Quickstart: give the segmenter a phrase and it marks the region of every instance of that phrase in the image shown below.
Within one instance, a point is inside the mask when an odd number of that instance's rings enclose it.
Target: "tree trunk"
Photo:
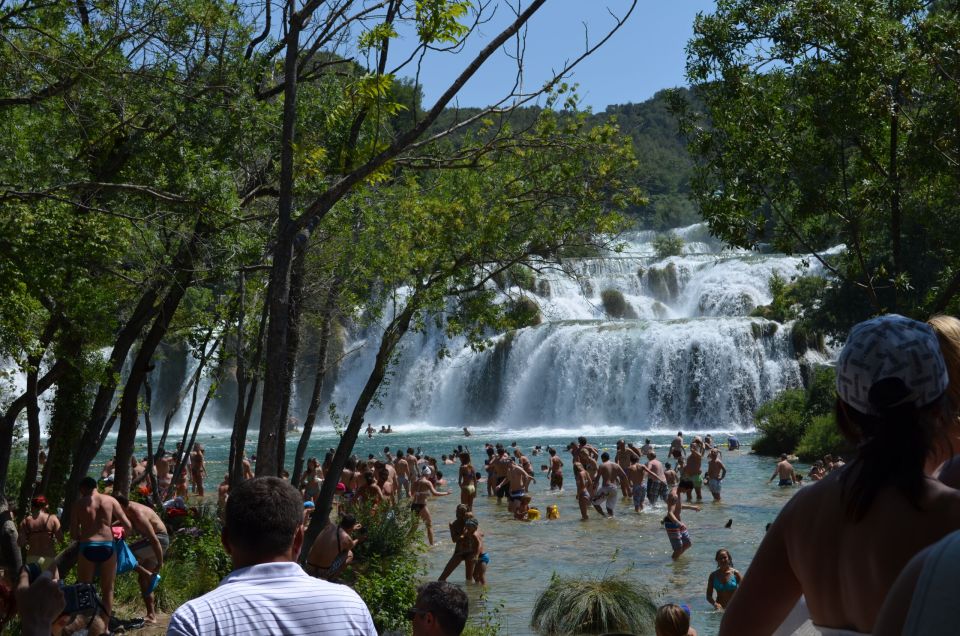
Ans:
[[[179,410],[186,396],[199,382],[209,356],[207,352],[211,337],[213,333],[213,329],[209,328],[200,347],[201,356],[197,368],[191,376],[187,383],[178,394],[175,402],[165,416],[162,432],[157,446],[158,450],[164,449],[173,417]],[[220,338],[219,336],[210,349],[211,353],[219,346]],[[192,418],[192,409],[189,417]]]
[[[267,333],[266,362],[257,455],[256,475],[280,476],[280,466],[277,460],[280,437],[285,435],[285,422],[281,420],[283,398],[286,393],[283,385],[286,378],[287,342],[289,331],[289,311],[290,275],[294,237],[289,230],[293,200],[295,126],[297,113],[297,73],[300,33],[303,25],[302,18],[297,12],[295,0],[288,0],[288,30],[284,66],[284,100],[281,139],[281,166],[279,190],[277,239],[275,244],[268,292],[269,322]]]
[[[38,460],[40,445],[39,398],[38,382],[39,370],[36,365],[31,364],[27,374],[26,383],[28,438],[27,459],[24,477],[22,481],[17,503],[18,519],[22,519],[29,509],[28,502],[33,495],[37,484]]]
[[[83,342],[70,329],[61,330],[60,341],[54,351],[59,364],[62,362],[69,371],[58,381],[51,420],[46,464],[43,468],[39,490],[47,499],[52,510],[60,507],[65,494],[62,476],[69,474],[75,452],[82,434],[83,424],[89,414],[90,403],[87,388],[89,369],[83,359]]]
[[[290,404],[295,377],[296,361],[299,349],[303,299],[306,255],[304,245],[302,243],[295,251],[294,261],[291,274],[291,287],[288,308],[289,319],[287,340],[285,372],[284,380],[281,386],[283,393],[281,401],[281,409],[280,420],[284,425],[283,435],[278,436],[277,449],[277,460],[278,470],[282,473],[285,463],[286,436],[289,420]]]
[[[301,555],[305,559],[313,542],[328,521],[337,484],[347,459],[351,454],[364,420],[365,413],[384,379],[392,355],[401,338],[408,331],[411,319],[419,302],[418,294],[416,292],[408,301],[406,307],[388,326],[382,338],[373,369],[354,407],[348,424],[339,442],[329,471],[325,478],[318,498],[316,511],[307,530]]]
[[[901,240],[902,236],[901,183],[898,158],[899,150],[899,123],[901,106],[900,101],[900,78],[893,82],[892,105],[890,127],[889,171],[890,181],[890,214],[891,246],[893,265],[893,278],[897,278],[903,272]],[[898,305],[898,290],[895,284],[893,288],[893,302],[892,311],[896,312]]]
[[[177,270],[152,326],[141,346],[134,361],[120,401],[120,426],[117,438],[116,451],[115,476],[113,489],[114,493],[127,495],[130,483],[130,462],[139,421],[139,395],[154,353],[168,329],[169,325],[187,290],[193,283],[195,261],[200,241],[208,231],[200,228],[200,221],[193,235],[188,253],[182,267]]]
[[[334,281],[329,290],[321,315],[322,324],[317,357],[317,367],[315,373],[315,379],[307,414],[303,424],[301,435],[297,448],[291,473],[291,483],[295,486],[299,486],[299,478],[312,431],[318,413],[326,371],[326,361],[329,342],[332,332],[332,320],[340,287],[338,281]]]
[[[248,381],[245,373],[243,385],[238,380],[238,385],[245,386],[249,380],[249,388],[245,399],[243,390],[238,391],[238,401],[233,432],[231,440],[230,469],[230,485],[235,484],[242,480],[246,438],[255,402],[258,385],[259,370],[262,357],[269,306],[264,302],[261,314],[256,339],[256,350],[250,367],[253,371]],[[239,337],[243,338],[240,332]]]

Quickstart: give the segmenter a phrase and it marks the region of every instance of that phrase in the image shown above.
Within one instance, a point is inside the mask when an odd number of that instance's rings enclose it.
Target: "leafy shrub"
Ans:
[[[605,311],[611,318],[636,318],[637,316],[634,310],[626,300],[620,291],[613,289],[606,289],[601,292],[601,300]]]
[[[26,459],[24,455],[20,454],[23,450],[15,446],[12,450],[8,468],[4,494],[9,501],[16,501],[26,472]]]
[[[836,455],[849,455],[853,449],[852,445],[844,438],[837,425],[834,414],[830,414],[815,416],[806,429],[796,449],[796,453],[802,460],[811,462],[822,457],[827,454]]]
[[[508,308],[505,314],[505,317],[510,325],[515,328],[520,328],[539,325],[542,321],[539,305],[532,299],[526,296],[522,296],[514,300],[509,301]]]
[[[756,453],[764,455],[777,455],[781,453],[792,453],[799,442],[808,423],[806,411],[806,391],[802,389],[786,390],[775,398],[759,407],[754,415],[756,427],[760,435],[753,443],[753,449]]]
[[[661,260],[671,256],[681,255],[683,251],[684,243],[683,238],[671,232],[659,235],[652,241],[652,245],[656,254],[657,258]]]
[[[647,588],[626,578],[621,574],[604,576],[600,578],[573,578],[561,577],[554,573],[548,587],[540,594],[535,603],[530,625],[538,632],[545,635],[576,634],[600,634],[610,632],[627,632],[635,634],[652,633],[657,608]]]

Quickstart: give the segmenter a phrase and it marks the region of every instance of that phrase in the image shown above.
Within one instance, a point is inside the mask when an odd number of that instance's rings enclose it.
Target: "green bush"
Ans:
[[[786,390],[771,401],[764,404],[755,412],[754,419],[759,435],[752,447],[755,452],[762,455],[778,455],[782,453],[792,453],[801,439],[808,422],[807,415],[807,392],[802,389]]]
[[[634,634],[653,634],[656,608],[650,593],[645,587],[628,579],[622,574],[605,576],[598,578],[573,578],[561,577],[554,573],[548,586],[536,600],[530,624],[538,633],[548,635],[601,634],[609,632],[628,632]]]
[[[684,245],[685,244],[682,238],[671,231],[670,233],[658,235],[652,242],[657,258],[661,260],[668,257],[682,254]]]
[[[836,455],[849,455],[853,449],[852,445],[844,438],[837,425],[834,414],[830,414],[815,416],[806,429],[796,449],[796,454],[804,461],[811,462],[822,457],[827,454]]]

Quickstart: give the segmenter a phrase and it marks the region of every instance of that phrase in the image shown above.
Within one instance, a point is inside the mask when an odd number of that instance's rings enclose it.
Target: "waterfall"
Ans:
[[[537,272],[532,291],[510,290],[514,296],[522,293],[538,303],[543,320],[540,325],[491,336],[484,351],[475,352],[461,339],[450,341],[436,330],[407,335],[368,421],[379,423],[412,424],[447,427],[486,426],[503,430],[610,427],[625,430],[740,429],[752,427],[752,413],[757,406],[783,390],[801,385],[800,364],[793,353],[789,326],[748,316],[754,308],[772,301],[767,284],[774,273],[786,278],[820,272],[815,266],[802,268],[803,258],[727,249],[709,235],[703,223],[673,231],[685,240],[683,254],[658,260],[653,245],[655,232],[637,232],[624,237],[621,250],[600,257],[572,259]],[[372,330],[354,335],[361,353],[343,362],[331,400],[341,412],[349,410],[371,367],[378,333]],[[444,348],[450,355],[437,355]]]

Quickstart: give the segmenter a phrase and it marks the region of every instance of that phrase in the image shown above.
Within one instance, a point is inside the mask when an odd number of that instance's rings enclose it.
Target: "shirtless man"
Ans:
[[[115,469],[116,456],[109,458],[105,464],[101,472],[101,479],[106,480],[111,479]]]
[[[588,506],[593,496],[594,490],[593,481],[589,474],[578,461],[573,464],[577,493],[578,502],[582,516],[582,520],[588,520]]]
[[[310,576],[334,582],[343,569],[353,561],[353,549],[364,538],[362,525],[358,524],[354,514],[345,514],[339,524],[328,523],[319,534],[311,547],[304,569]],[[352,532],[360,532],[361,536],[355,540],[351,535]]]
[[[787,454],[780,454],[780,460],[768,482],[769,483],[775,478],[779,477],[778,485],[782,488],[792,486],[794,485],[794,470],[792,465],[787,460]]]
[[[193,491],[200,497],[204,497],[204,487],[203,483],[206,473],[204,450],[200,443],[195,443],[193,451],[190,456],[190,469]]]
[[[631,464],[629,468],[625,471],[629,481],[635,510],[638,513],[643,510],[643,503],[647,493],[647,480],[665,484],[665,479],[639,462],[639,456],[635,454],[630,457]]]
[[[247,456],[244,450],[242,461],[242,468],[243,474],[242,476],[244,480],[253,479],[254,476],[250,459]]]
[[[667,494],[665,470],[662,462],[658,460],[655,452],[651,451],[647,454],[648,462],[646,466],[650,472],[655,475],[658,479],[648,479],[647,484],[647,497],[652,507],[658,499],[665,500]]]
[[[229,495],[229,474],[225,474],[222,481],[218,487],[218,506],[222,507],[225,506],[227,499]]]
[[[643,445],[640,450],[641,457],[645,457],[651,452],[653,451],[653,446],[650,439],[646,438]]]
[[[517,507],[527,492],[528,484],[535,480],[532,471],[521,465],[510,463],[508,467],[507,479],[509,483],[509,498],[508,509],[511,513],[515,513]]]
[[[159,573],[162,567],[165,554],[169,546],[169,537],[164,523],[152,508],[136,502],[131,502],[124,496],[118,494],[115,498],[129,519],[134,530],[141,538],[131,544],[130,548],[140,565],[137,569],[139,586],[146,606],[145,623],[156,623],[154,598],[153,591],[160,578]]]
[[[682,431],[678,431],[677,435],[671,442],[670,450],[672,455],[672,451],[679,450],[683,455],[686,452],[684,448],[683,441],[683,436]]]
[[[429,478],[432,474],[432,470],[428,467],[423,469],[421,476],[411,487],[411,494],[412,502],[410,507],[412,512],[417,515],[414,520],[414,529],[417,525],[417,519],[423,519],[426,526],[428,541],[431,546],[434,544],[434,537],[432,527],[432,519],[429,511],[427,507],[427,501],[430,496],[446,496],[451,494],[449,491],[445,492],[438,492]]]
[[[629,480],[626,473],[620,465],[610,460],[609,453],[605,452],[601,456],[602,463],[598,466],[597,475],[602,481],[600,487],[596,489],[592,501],[594,508],[603,516],[614,517],[617,498],[618,487],[623,487]],[[605,501],[606,515],[600,504]]]
[[[599,451],[594,447],[588,443],[586,438],[582,436],[578,438],[577,454],[578,460],[592,477],[595,478],[597,473],[598,467],[597,459],[599,458]]]
[[[116,557],[111,526],[118,522],[128,531],[133,527],[116,499],[98,493],[96,481],[91,477],[85,477],[79,484],[80,495],[73,505],[70,533],[79,543],[79,555],[77,567],[77,581],[92,584],[98,564],[104,617],[107,621],[112,614],[113,590],[116,573]]]
[[[410,477],[409,466],[404,456],[404,452],[402,449],[398,449],[396,462],[394,468],[396,472],[398,484],[402,488],[402,492],[408,497],[410,496]]]
[[[682,469],[682,478],[690,480],[693,484],[693,489],[696,493],[697,501],[702,501],[702,486],[703,482],[701,472],[703,452],[703,442],[696,438],[690,445],[689,454]],[[687,493],[687,498],[688,504],[691,500],[691,493]]]
[[[368,438],[368,439],[372,439],[375,433],[375,431],[374,427],[370,424],[368,424],[366,431]]]
[[[633,449],[628,447],[624,440],[617,440],[616,447],[617,449],[615,457],[615,462],[622,468],[625,473],[630,468],[633,457],[639,457]],[[630,496],[631,492],[629,481],[625,478],[621,483],[622,494],[625,498]]]
[[[562,490],[563,484],[563,472],[562,470],[563,464],[562,460],[558,457],[555,449],[551,447],[548,452],[550,456],[550,464],[548,469],[550,477],[550,487],[551,491],[556,490]]]
[[[344,499],[347,505],[352,503],[356,493],[356,473],[358,473],[357,466],[357,458],[352,455],[346,459],[344,467],[341,472],[340,481],[345,486]]]
[[[171,479],[171,455],[162,449],[157,452],[155,459],[155,468],[157,472],[157,476],[161,497],[165,497],[170,485]]]
[[[664,520],[664,527],[673,550],[672,559],[676,560],[687,550],[693,546],[687,528],[681,521],[681,513],[683,509],[700,512],[700,506],[682,504],[682,494],[689,494],[693,487],[692,482],[685,479],[680,481],[677,486],[672,488],[667,498],[667,514]]]
[[[23,519],[20,525],[18,536],[18,544],[26,549],[26,564],[37,564],[42,569],[49,560],[56,556],[56,540],[64,540],[60,522],[56,515],[49,513],[47,509],[47,499],[42,495],[38,495],[31,500],[31,513]]]
[[[713,497],[714,501],[721,501],[721,491],[722,481],[726,475],[726,469],[723,463],[720,459],[720,452],[715,448],[710,450],[707,471],[708,487]]]
[[[391,479],[390,473],[384,464],[377,469],[377,482],[380,488],[384,498],[388,500],[392,504],[396,504],[398,499],[397,494],[397,488],[395,480]]]
[[[509,485],[508,472],[513,464],[508,455],[506,450],[501,447],[497,456],[491,460],[491,465],[493,470],[495,482],[494,491],[496,495],[498,504],[502,502],[503,497],[509,494]]]

